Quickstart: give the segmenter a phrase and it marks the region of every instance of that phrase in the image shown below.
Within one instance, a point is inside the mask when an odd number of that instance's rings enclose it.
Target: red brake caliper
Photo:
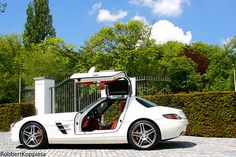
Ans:
[[[37,142],[39,143],[40,142],[42,138],[40,136],[36,138]],[[38,132],[36,133],[41,134],[41,131],[39,130],[36,131]]]
[[[140,137],[137,136],[135,137],[137,142],[138,142]],[[137,129],[136,132],[137,135],[140,133]]]

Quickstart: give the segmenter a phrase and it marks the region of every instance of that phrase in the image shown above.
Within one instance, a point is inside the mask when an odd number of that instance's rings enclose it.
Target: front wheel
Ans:
[[[43,148],[47,143],[47,137],[46,132],[42,125],[39,124],[34,122],[31,122],[23,126],[22,130],[21,128],[20,136],[22,144],[27,148],[32,149],[39,148]]]
[[[145,120],[141,120],[132,125],[129,131],[128,135],[129,143],[136,149],[141,149],[145,150],[152,149],[157,145],[159,138],[160,135],[158,130],[157,126],[152,123],[152,122]]]

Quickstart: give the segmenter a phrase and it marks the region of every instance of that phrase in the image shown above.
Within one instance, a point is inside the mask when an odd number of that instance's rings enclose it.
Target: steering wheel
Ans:
[[[96,109],[94,110],[93,110],[88,114],[90,115],[87,115],[84,119],[82,123],[83,128],[87,127],[87,125],[88,127],[91,121],[92,120],[93,120],[97,121],[100,126],[101,119],[100,121],[101,116]]]
[[[100,120],[101,116],[96,109],[92,111],[90,115],[91,117],[92,118],[98,122],[100,125]]]

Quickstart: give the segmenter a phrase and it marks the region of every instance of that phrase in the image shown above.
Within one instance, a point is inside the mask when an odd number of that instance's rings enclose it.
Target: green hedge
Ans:
[[[143,97],[157,103],[159,105],[172,107],[182,109],[185,113],[190,123],[187,129],[187,135],[197,136],[212,137],[236,137],[236,92],[210,92],[206,93],[202,93],[182,94],[157,95]]]
[[[197,136],[214,137],[232,137],[236,138],[236,92],[209,92],[207,93],[178,94],[158,95],[148,96],[143,97],[157,103],[159,105],[172,107],[182,109],[185,113],[190,123],[187,129],[187,135]],[[10,127],[10,124],[20,119],[20,117],[25,117],[35,115],[35,108],[34,104],[30,103],[14,103],[10,104],[4,104],[0,105],[0,131],[9,131]]]
[[[18,121],[21,117],[25,117],[33,115],[35,115],[35,105],[32,103],[13,103],[9,104],[0,104],[0,131],[9,131],[11,123]]]

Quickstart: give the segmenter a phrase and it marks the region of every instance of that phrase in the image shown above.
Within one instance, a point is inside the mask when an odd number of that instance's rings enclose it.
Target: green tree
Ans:
[[[232,65],[234,74],[233,73],[234,79],[234,87],[236,91],[236,36],[233,37],[226,42],[224,46],[225,46],[225,48],[228,53],[228,57],[230,60],[230,64]]]
[[[23,41],[25,46],[28,46],[33,43],[36,44],[41,42],[46,39],[50,37],[55,37],[56,35],[55,29],[53,27],[53,23],[52,16],[50,13],[50,9],[48,4],[48,0],[33,0],[33,4],[31,1],[29,4],[26,12],[27,14],[27,19],[25,24],[25,28],[23,36]]]
[[[201,52],[208,57],[208,68],[205,74],[203,75],[205,79],[205,86],[204,91],[225,91],[232,90],[233,88],[233,75],[232,64],[230,61],[229,55],[229,51],[217,45],[211,45],[205,44],[201,42],[197,42],[192,45],[194,49]]]
[[[163,83],[164,86],[169,85],[168,92],[184,92],[197,91],[198,89],[200,78],[198,73],[196,64],[186,57],[184,56],[183,49],[184,45],[182,43],[174,42],[169,42],[164,44],[158,45],[152,40],[150,40],[150,27],[139,21],[132,20],[127,23],[116,22],[113,26],[103,28],[97,33],[91,37],[89,41],[85,42],[81,55],[83,61],[80,64],[81,69],[87,70],[92,66],[96,66],[98,70],[110,69],[123,70],[127,72],[129,76],[153,76],[168,77],[171,79],[171,83]],[[161,82],[159,86],[163,87]]]
[[[22,64],[23,64],[22,59],[24,58],[22,53],[24,48],[22,46],[21,37],[18,35],[0,35],[0,105],[1,103],[12,102],[16,102],[18,97],[18,82],[19,78],[23,71]]]
[[[22,81],[22,89],[25,86],[30,86],[34,85],[34,77],[39,77],[43,76],[48,77],[52,77],[58,81],[63,79],[76,71],[76,64],[79,58],[74,46],[65,44],[64,40],[57,38],[49,38],[45,40],[39,44],[32,44],[30,49],[24,47],[22,41],[22,36],[18,35],[0,35],[0,104],[5,103],[13,102],[17,102],[18,98],[18,82],[20,77]]]
[[[79,57],[76,57],[77,53],[72,51],[74,47],[71,45],[66,45],[64,41],[62,39],[58,38],[49,38],[40,43],[41,44],[31,45],[31,46],[30,50],[26,49],[26,54],[24,60],[25,60],[23,64],[24,72],[23,76],[22,77],[25,82],[25,85],[33,85],[34,83],[34,78],[43,76],[44,77],[52,77],[57,81],[64,79],[73,73],[76,72],[75,65],[76,64],[78,60],[74,60]]]
[[[196,72],[197,66],[195,63],[186,57],[185,56],[181,56],[181,57],[172,58],[170,61],[169,74],[168,73],[170,80],[171,80],[170,85],[171,92],[175,93],[182,92],[188,92],[197,91],[199,90],[198,85],[199,87],[200,78],[201,78],[199,73]]]
[[[224,46],[225,46],[226,51],[228,52],[228,56],[233,66],[236,67],[236,36],[233,37],[226,42]]]
[[[162,57],[160,61],[160,68],[159,73],[165,77],[167,77],[169,73],[169,67],[171,66],[170,62],[172,58],[177,58],[182,55],[181,52],[183,51],[183,47],[184,45],[182,43],[176,42],[171,41],[161,45],[159,45],[160,49],[160,54],[161,52]]]
[[[7,3],[4,3],[0,2],[0,13],[4,13],[7,6]]]
[[[83,47],[82,52],[82,61],[80,66],[86,69],[92,66],[96,66],[98,70],[109,69],[113,69],[126,70],[129,75],[133,75],[137,68],[135,62],[137,62],[137,58],[139,55],[139,51],[141,54],[146,47],[150,47],[154,43],[149,39],[150,31],[150,27],[141,22],[134,20],[132,20],[127,23],[123,23],[119,22],[115,23],[114,26],[106,27],[103,28],[89,39],[89,41],[86,41]]]
[[[200,79],[200,75],[197,71],[197,65],[190,59],[185,56],[184,52],[186,45],[182,44],[183,43],[175,42],[171,41],[164,44],[158,45],[157,45],[159,48],[159,52],[161,57],[158,64],[156,65],[160,68],[158,68],[157,73],[161,75],[170,79],[170,81],[167,85],[169,86],[164,87],[163,90],[164,93],[172,93],[185,92],[198,91],[199,83]]]

